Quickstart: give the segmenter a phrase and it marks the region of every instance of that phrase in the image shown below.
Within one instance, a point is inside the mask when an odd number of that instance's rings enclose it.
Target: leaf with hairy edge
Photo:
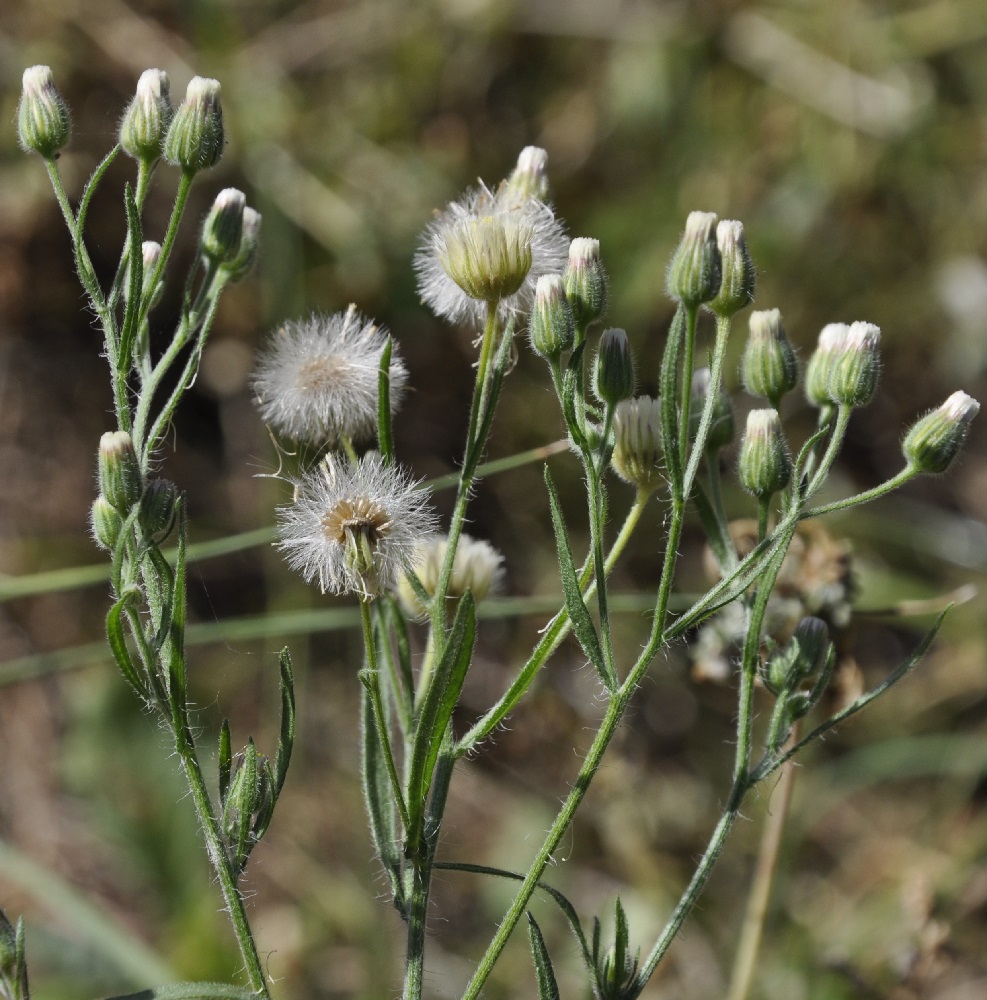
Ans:
[[[364,687],[362,699],[362,786],[374,847],[384,866],[396,906],[403,911],[404,906],[400,875],[399,838],[395,823],[395,816],[390,779],[382,754],[380,738],[369,689]]]
[[[420,710],[412,749],[408,793],[408,808],[412,829],[408,831],[409,847],[414,851],[423,832],[424,809],[440,747],[455,706],[458,701],[471,660],[476,631],[475,605],[471,592],[467,591],[460,600],[444,652],[435,670]]]
[[[135,666],[126,642],[123,627],[122,618],[129,598],[127,594],[112,605],[106,619],[106,632],[109,646],[119,669],[125,678],[139,695],[146,700],[149,696],[149,692],[143,679]]]
[[[142,230],[140,213],[137,207],[133,190],[128,182],[125,186],[124,196],[127,219],[127,242],[126,246],[127,268],[127,293],[119,347],[118,370],[125,374],[130,368],[132,361],[132,351],[138,318],[141,312],[141,303],[143,276]]]
[[[274,772],[274,797],[278,796],[283,786],[290,762],[295,735],[296,714],[292,664],[288,648],[284,646],[279,655],[281,702],[281,716],[280,733]]]
[[[550,503],[552,521],[555,532],[557,552],[566,607],[575,634],[584,652],[593,664],[607,688],[613,691],[614,681],[608,675],[595,626],[583,599],[576,572],[557,495],[549,471],[546,465],[544,476]]]
[[[529,937],[536,974],[539,1000],[559,1000],[559,991],[554,972],[544,939],[536,920],[529,911],[527,915],[529,926]]]
[[[681,496],[683,485],[683,472],[679,450],[678,429],[679,415],[677,406],[679,355],[686,322],[684,309],[680,306],[676,312],[669,330],[660,371],[660,418],[662,445],[673,496]]]
[[[216,983],[180,983],[149,989],[134,993],[106,998],[106,1000],[257,1000],[257,992],[230,984]]]
[[[390,401],[390,367],[392,352],[392,339],[388,335],[381,356],[378,373],[378,449],[388,466],[393,463],[394,457],[391,408]]]
[[[221,726],[218,744],[218,782],[220,802],[225,804],[229,790],[232,766],[232,746],[230,726],[228,719],[224,719]]]

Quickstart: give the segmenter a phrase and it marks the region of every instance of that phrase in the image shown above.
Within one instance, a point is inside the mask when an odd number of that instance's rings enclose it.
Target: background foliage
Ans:
[[[222,80],[230,146],[223,161],[193,189],[201,216],[221,186],[241,186],[265,217],[260,272],[226,296],[198,385],[178,417],[167,474],[188,490],[194,537],[210,538],[267,525],[280,498],[274,453],[250,402],[247,381],[256,344],[282,319],[354,303],[395,332],[415,385],[397,424],[398,449],[421,476],[449,472],[460,446],[473,352],[468,334],[441,326],[418,305],[409,259],[428,216],[478,176],[495,183],[526,143],[548,148],[556,203],[574,235],[597,236],[613,280],[610,322],[628,329],[639,356],[641,389],[653,391],[669,308],[663,267],[691,208],[743,219],[759,271],[758,306],[778,306],[804,358],[824,322],[867,319],[883,327],[884,384],[872,406],[854,416],[841,470],[847,489],[872,486],[898,469],[901,427],[956,388],[987,396],[987,8],[977,0],[840,4],[562,0],[481,0],[127,3],[122,0],[14,2],[0,8],[0,121],[12,123],[24,65],[47,62],[74,111],[75,137],[61,164],[75,192],[114,138],[117,118],[145,67],[165,68],[177,98],[193,73]],[[0,606],[0,905],[26,915],[37,998],[82,998],[166,978],[169,965],[185,978],[228,978],[235,959],[180,784],[163,742],[102,655],[40,660],[34,655],[99,642],[106,592],[98,586],[8,600]],[[956,610],[935,653],[903,688],[817,749],[800,775],[760,975],[760,997],[976,997],[987,985],[987,760],[983,597]],[[290,639],[298,673],[300,745],[275,825],[252,863],[257,932],[285,997],[382,997],[399,982],[400,921],[378,901],[356,776],[357,636],[345,631],[235,635],[221,622],[248,615],[331,606],[292,578],[267,546],[197,564],[189,601],[206,639],[192,661],[204,725],[223,713],[273,747],[277,648]],[[39,162],[18,152],[12,124],[0,133],[0,569],[8,576],[99,561],[86,533],[96,442],[108,425],[108,382],[71,268],[68,240]],[[555,873],[585,914],[603,911],[618,890],[643,941],[662,921],[713,821],[727,782],[732,696],[691,682],[684,650],[646,686]],[[831,524],[854,545],[861,609],[845,642],[869,677],[896,660],[913,631],[897,602],[941,594],[981,576],[987,563],[987,439],[976,424],[968,450],[948,478],[914,482],[897,498]],[[521,867],[571,778],[595,703],[595,682],[571,647],[495,747],[456,778],[444,849],[449,858]],[[701,908],[648,995],[718,998],[727,974],[765,799],[735,836]],[[475,505],[473,530],[505,551],[511,594],[550,594],[553,563],[537,467],[488,481]],[[504,887],[450,873],[435,901],[429,969],[435,996],[453,995],[502,907]],[[494,457],[552,441],[562,428],[535,358],[521,356],[496,433]],[[486,705],[539,623],[536,617],[488,623],[466,704]],[[123,227],[118,193],[129,169],[119,162],[92,214],[90,244],[97,267],[114,268]],[[491,997],[531,990],[522,940],[506,957]],[[575,953],[548,907],[538,915],[571,996]],[[658,568],[654,549],[629,559],[617,590],[650,587]],[[163,230],[175,177],[161,169],[158,227]],[[576,475],[573,461],[552,459],[558,483]],[[739,493],[730,500],[739,517],[751,512]],[[627,615],[628,643],[641,622]]]

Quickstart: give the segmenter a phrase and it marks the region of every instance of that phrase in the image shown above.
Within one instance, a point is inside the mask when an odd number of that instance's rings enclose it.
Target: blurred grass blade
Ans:
[[[258,994],[248,989],[230,984],[214,983],[179,983],[150,989],[134,993],[106,998],[106,1000],[256,1000]]]

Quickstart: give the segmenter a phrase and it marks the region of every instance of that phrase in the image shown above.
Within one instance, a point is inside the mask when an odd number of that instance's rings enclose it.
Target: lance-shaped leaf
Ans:
[[[530,946],[535,967],[539,1000],[559,1000],[559,990],[552,965],[543,936],[535,919],[529,911],[528,916]]]
[[[388,336],[382,351],[378,373],[378,412],[377,416],[378,444],[378,449],[387,464],[392,464],[394,457],[391,404],[390,405],[390,365],[392,353],[392,338]]]
[[[660,417],[662,446],[671,485],[673,497],[681,497],[683,486],[683,472],[679,444],[679,416],[677,402],[679,398],[679,358],[686,327],[685,310],[680,306],[676,312],[669,330],[660,371]],[[691,373],[686,373],[685,377],[691,378]]]
[[[290,762],[295,735],[296,715],[292,664],[288,648],[284,646],[279,656],[281,703],[281,717],[279,741],[275,760],[273,793],[276,800],[282,789]]]
[[[613,680],[608,674],[595,626],[583,599],[558,498],[549,472],[546,465],[544,476],[549,498],[565,604],[576,637],[585,654],[593,664],[607,688],[613,690]],[[605,581],[599,581],[599,585],[605,585]]]
[[[129,591],[112,605],[106,619],[106,631],[108,643],[115,661],[122,674],[138,694],[146,701],[149,697],[149,691],[143,678],[134,663],[126,642],[123,624],[123,618],[128,602],[133,599],[133,593]]]
[[[467,591],[459,603],[443,654],[436,667],[421,705],[413,743],[408,785],[408,808],[410,823],[408,834],[408,846],[412,851],[417,850],[423,830],[424,810],[439,750],[454,709],[458,701],[471,660],[476,631],[475,605],[471,592]]]

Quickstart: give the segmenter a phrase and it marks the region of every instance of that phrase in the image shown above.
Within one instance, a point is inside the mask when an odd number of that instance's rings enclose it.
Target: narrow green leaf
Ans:
[[[408,809],[412,828],[408,831],[409,845],[413,850],[417,848],[417,840],[421,837],[425,806],[437,757],[455,706],[458,701],[471,660],[476,631],[475,605],[471,592],[467,592],[459,602],[444,652],[435,670],[422,704],[413,741],[408,789]]]
[[[563,893],[544,882],[540,881],[537,884],[538,889],[547,893],[558,906],[568,922],[579,945],[583,959],[588,968],[592,969],[595,950],[591,952],[584,932],[574,906]],[[433,867],[437,869],[492,876],[517,881],[524,881],[526,876],[509,870],[488,866],[456,862],[435,862]],[[594,949],[598,948],[599,922],[595,921],[594,935],[596,940]]]
[[[362,700],[362,786],[374,847],[384,866],[390,885],[392,896],[399,910],[403,910],[404,904],[400,875],[399,838],[396,828],[395,815],[390,779],[381,749],[380,737],[372,704],[370,691],[365,687]]]
[[[220,804],[224,805],[228,795],[232,765],[232,744],[229,720],[224,718],[220,730],[218,746],[218,781]]]
[[[607,688],[613,690],[613,680],[608,676],[596,629],[583,599],[558,498],[547,465],[544,476],[549,498],[565,603],[575,635],[583,651],[593,664]]]
[[[180,983],[149,989],[134,993],[106,998],[106,1000],[257,1000],[257,993],[251,990],[229,984],[215,983]]]
[[[392,338],[388,336],[381,355],[378,374],[378,417],[377,421],[378,441],[378,449],[387,464],[391,464],[394,458],[392,419],[392,413],[390,401],[390,368],[392,352]]]
[[[275,798],[279,795],[284,783],[290,762],[295,735],[296,713],[292,664],[288,648],[284,646],[279,655],[281,701],[281,719],[279,741],[276,757],[274,773],[274,794]]]
[[[396,653],[397,661],[396,677],[391,685],[397,689],[392,693],[399,704],[399,712],[409,729],[413,710],[414,686],[411,646],[407,624],[398,602],[392,595],[387,595],[381,600],[375,603],[381,606],[381,653],[389,659]],[[393,636],[393,645],[387,641],[388,635]]]
[[[535,967],[539,1000],[559,1000],[559,990],[552,965],[543,936],[535,919],[529,911],[528,916],[530,946]]]
[[[149,692],[145,681],[135,666],[126,642],[123,624],[123,617],[129,597],[125,595],[112,605],[106,619],[106,629],[107,639],[111,652],[118,667],[126,680],[143,699],[148,700]]]
[[[678,409],[679,357],[686,328],[686,311],[680,306],[676,312],[669,330],[662,361],[659,380],[661,433],[662,445],[673,496],[680,496],[683,488],[683,472],[679,450],[679,416]]]
[[[171,596],[171,620],[168,669],[169,673],[169,693],[173,701],[184,707],[186,701],[187,675],[185,656],[185,630],[187,619],[187,608],[186,577],[187,514],[183,497],[179,496],[176,505],[176,517],[178,532],[178,540],[173,589]]]
[[[120,334],[119,355],[117,359],[119,372],[123,375],[130,371],[132,363],[132,349],[138,318],[141,313],[141,299],[143,279],[142,223],[132,187],[128,182],[124,190],[124,200],[127,219],[127,237],[125,250],[128,263],[127,288],[123,321]]]

